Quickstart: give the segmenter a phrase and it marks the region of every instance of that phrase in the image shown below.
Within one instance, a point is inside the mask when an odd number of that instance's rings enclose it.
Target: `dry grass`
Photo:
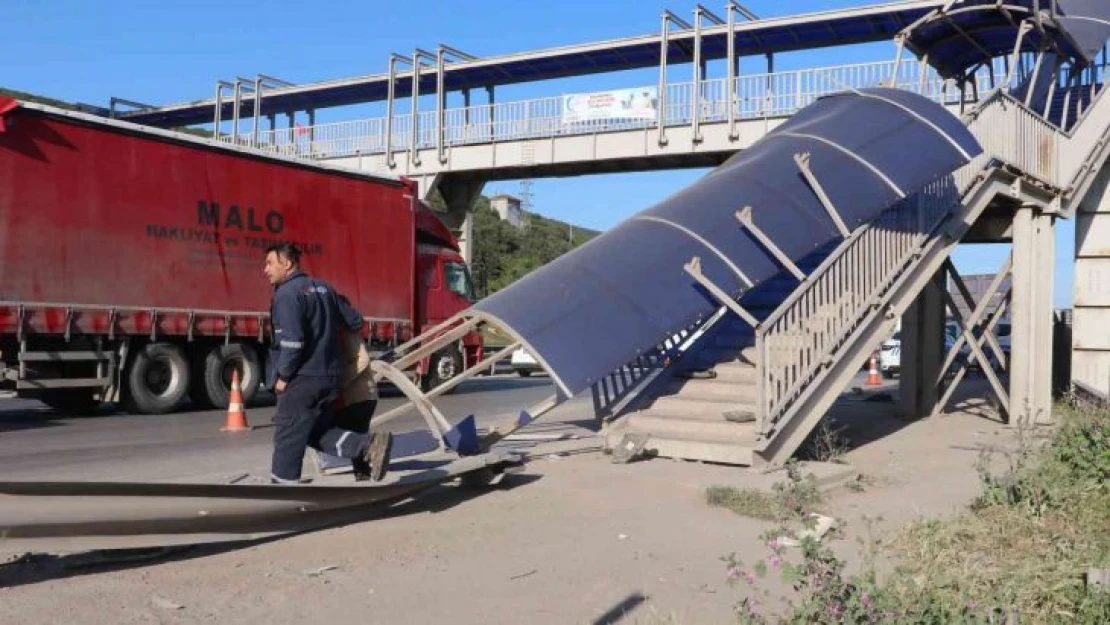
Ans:
[[[796,463],[792,461],[786,464],[788,480],[774,484],[774,493],[748,488],[738,488],[727,486],[711,486],[706,491],[706,500],[709,505],[726,508],[740,515],[761,520],[776,521],[801,518],[816,506],[822,502],[822,495],[816,483],[816,478],[812,473],[802,476]]]
[[[771,521],[776,519],[778,507],[778,501],[774,494],[768,493],[754,489],[742,489],[724,486],[712,486],[707,489],[706,494],[707,503],[712,506],[723,507],[743,516],[758,519]]]
[[[852,447],[852,441],[845,433],[848,428],[840,424],[835,418],[827,416],[819,422],[817,426],[802,445],[798,453],[799,459],[840,464],[846,464],[845,455]]]
[[[984,493],[970,511],[949,520],[916,522],[905,527],[890,544],[902,563],[886,589],[903,605],[978,606],[1016,608],[1024,622],[1110,622],[1110,595],[1100,597],[1087,592],[1084,574],[1091,567],[1110,567],[1110,487],[1103,477],[1110,468],[1110,415],[1105,411],[1060,407],[1057,412],[1064,423],[1050,444],[1036,451],[1027,448],[1014,458],[1008,471],[1000,476],[984,475]]]

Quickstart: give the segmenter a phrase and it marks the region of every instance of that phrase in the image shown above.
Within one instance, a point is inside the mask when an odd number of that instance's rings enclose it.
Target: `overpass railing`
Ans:
[[[892,84],[947,104],[958,104],[962,95],[953,82],[941,79],[934,70],[910,59],[897,65],[890,61],[806,69],[736,77],[730,90],[727,78],[702,81],[696,98],[692,81],[667,85],[662,118],[665,127],[691,125],[696,108],[700,124],[728,121],[730,105],[734,109],[734,119],[747,120],[789,116],[825,95],[851,88],[865,88]],[[391,152],[410,151],[415,136],[417,149],[469,145],[658,128],[658,86],[618,90],[643,97],[638,115],[623,117],[609,115],[601,119],[581,119],[567,106],[572,94],[521,101],[448,109],[443,113],[442,140],[436,111],[418,112],[414,130],[412,114],[393,115]],[[321,158],[379,154],[386,152],[386,121],[385,117],[261,131],[257,147],[291,155]],[[963,94],[968,103],[987,93],[1006,75],[1004,67],[983,67],[976,75],[975,88]],[[251,136],[247,133],[239,134],[238,142],[250,146]],[[232,134],[223,139],[235,143]]]

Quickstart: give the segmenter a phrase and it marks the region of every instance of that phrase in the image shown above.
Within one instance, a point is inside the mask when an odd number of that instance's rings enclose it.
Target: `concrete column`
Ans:
[[[946,311],[943,296],[946,285],[947,273],[942,269],[929,281],[902,317],[899,395],[902,413],[907,418],[914,419],[929,416],[935,411],[939,399],[937,382],[944,357],[945,338],[944,334]]]
[[[1014,425],[1028,426],[1051,423],[1052,356],[1054,241],[1054,225],[1052,216],[1041,212],[1032,207],[1022,207],[1015,213],[1013,233],[1013,256],[1012,319],[1009,422]]]
[[[1110,168],[1104,168],[1099,174],[1088,195],[1080,205],[1076,217],[1073,314],[1071,368],[1071,380],[1087,389],[1110,397],[1110,330],[1110,265]]]
[[[452,229],[459,241],[461,252],[465,262],[469,265],[473,262],[473,206],[485,185],[485,179],[466,178],[455,176],[441,175],[438,181],[429,186],[425,193],[430,194],[434,189],[438,189],[448,209],[448,213],[441,216],[448,227]]]

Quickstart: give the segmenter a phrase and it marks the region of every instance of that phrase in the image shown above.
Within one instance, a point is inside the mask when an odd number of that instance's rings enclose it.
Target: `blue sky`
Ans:
[[[0,85],[67,100],[106,105],[112,95],[157,105],[212,97],[216,80],[264,73],[295,82],[312,82],[386,71],[389,52],[410,54],[415,46],[432,50],[441,42],[482,57],[486,56],[658,32],[660,11],[667,8],[690,21],[695,2],[689,0],[668,2],[563,0],[557,3],[527,3],[511,0],[384,2],[380,0],[293,2],[287,0],[109,3],[86,0],[4,0],[4,36],[0,40]],[[606,229],[697,179],[705,170],[535,180],[533,190],[536,211],[596,229]],[[657,69],[507,87],[497,92],[498,103],[581,91],[657,84]],[[776,70],[891,59],[894,45],[883,43],[787,55],[776,59]],[[875,3],[871,0],[746,0],[744,5],[764,17]],[[1063,221],[1058,228],[1056,306],[1071,305],[1074,234],[1073,224]],[[963,246],[956,254],[956,265],[965,273],[994,272],[1005,258],[1007,246]],[[379,116],[378,105],[368,105],[319,113],[319,122]],[[485,193],[520,191],[517,181],[489,184]],[[672,67],[668,77],[675,82],[689,79],[689,69]],[[724,77],[721,63],[710,65],[709,78]],[[761,72],[762,64],[753,59],[741,72]],[[703,2],[707,7],[723,15],[722,4]]]

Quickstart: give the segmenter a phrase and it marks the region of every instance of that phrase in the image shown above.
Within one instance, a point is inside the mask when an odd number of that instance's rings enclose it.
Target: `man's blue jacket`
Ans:
[[[273,332],[267,379],[268,386],[273,388],[278,380],[289,382],[297,376],[339,377],[341,373],[341,351],[339,339],[341,327],[355,331],[360,329],[363,321],[360,313],[351,306],[347,300],[326,283],[298,271],[275,287],[271,307],[271,320]]]

